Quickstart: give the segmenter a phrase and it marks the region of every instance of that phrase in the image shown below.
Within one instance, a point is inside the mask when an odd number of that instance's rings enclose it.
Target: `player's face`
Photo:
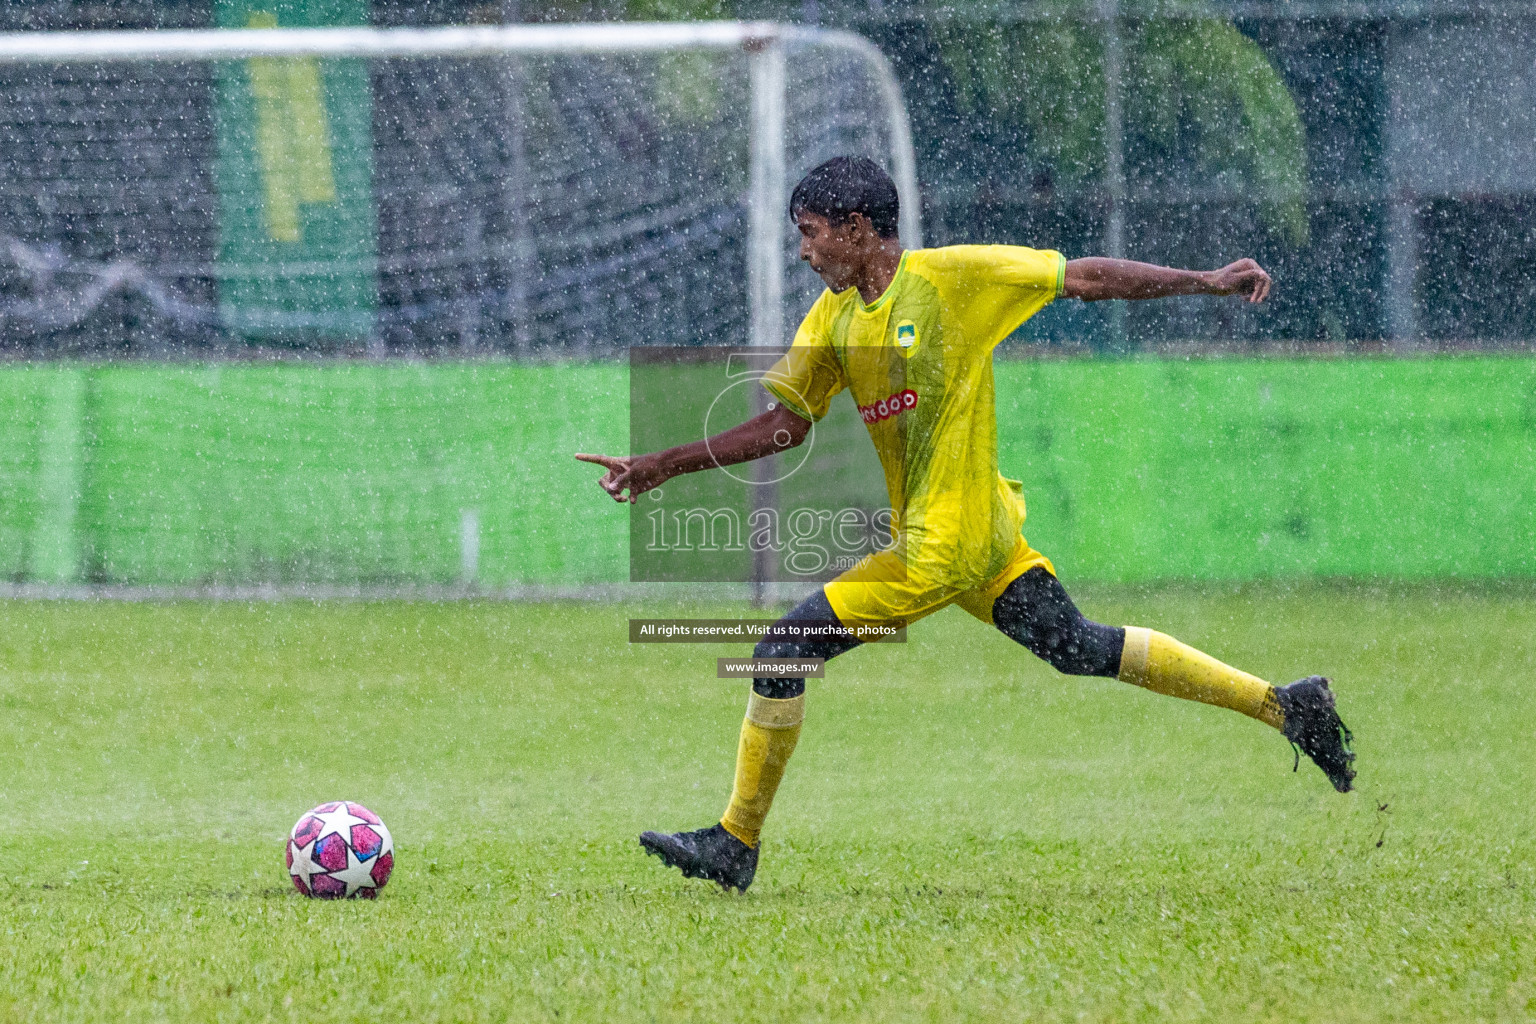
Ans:
[[[796,224],[801,236],[800,255],[833,291],[841,291],[854,285],[865,254],[862,219],[857,214],[843,225],[831,225],[825,217],[802,211],[796,218]]]

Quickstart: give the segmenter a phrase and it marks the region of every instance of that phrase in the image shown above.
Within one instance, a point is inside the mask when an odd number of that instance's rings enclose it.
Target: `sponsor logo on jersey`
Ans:
[[[858,406],[862,420],[867,423],[876,423],[901,414],[915,407],[918,400],[917,393],[910,388],[877,402]]]
[[[910,320],[902,320],[896,325],[895,334],[895,341],[899,351],[909,358],[920,342],[919,334],[916,324]]]

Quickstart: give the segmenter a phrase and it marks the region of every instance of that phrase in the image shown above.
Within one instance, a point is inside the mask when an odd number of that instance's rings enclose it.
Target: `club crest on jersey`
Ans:
[[[916,349],[920,340],[918,329],[914,322],[910,320],[902,320],[896,325],[895,336],[895,342],[898,349],[904,356],[909,357]]]
[[[917,393],[910,388],[879,401],[858,407],[862,419],[868,424],[879,422],[894,417],[915,407],[918,400]]]

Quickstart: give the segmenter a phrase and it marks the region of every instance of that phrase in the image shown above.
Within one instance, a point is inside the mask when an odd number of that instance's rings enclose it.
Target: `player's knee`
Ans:
[[[759,677],[753,679],[753,691],[759,696],[767,698],[780,700],[791,699],[804,693],[806,688],[804,678],[771,678]]]
[[[792,641],[784,640],[771,640],[765,639],[757,642],[753,650],[753,657],[757,659],[778,659],[798,657],[798,644]]]
[[[1123,631],[1088,620],[1080,612],[1055,577],[1042,569],[1035,569],[1015,580],[994,605],[994,619],[999,629],[1065,675],[1116,676],[1124,637]]]
[[[1041,656],[1064,674],[1082,676],[1113,676],[1118,674],[1119,662],[1124,642],[1124,630],[1094,622],[1078,614],[1068,627],[1049,639],[1048,649]]]
[[[860,641],[842,629],[823,592],[818,590],[770,628],[764,637],[754,645],[753,654],[754,659],[797,660],[830,659],[859,645]],[[754,679],[754,691],[765,698],[786,699],[798,696],[805,691],[804,678],[759,678]],[[824,628],[829,624],[837,626],[839,630],[829,636]],[[809,631],[805,629],[808,624],[817,628]]]
[[[773,699],[788,699],[798,696],[805,691],[804,678],[778,678],[758,677],[753,680],[753,689],[760,696]],[[755,644],[752,655],[756,659],[788,659],[801,657],[800,644],[792,640],[776,639],[762,639]]]
[[[1096,675],[1094,660],[1084,644],[1084,635],[1077,630],[1073,630],[1046,637],[1046,642],[1038,645],[1041,649],[1034,652],[1060,672],[1067,675]]]

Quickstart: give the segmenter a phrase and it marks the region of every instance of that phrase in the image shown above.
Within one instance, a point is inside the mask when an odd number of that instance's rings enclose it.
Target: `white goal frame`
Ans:
[[[911,130],[901,90],[889,61],[872,42],[852,32],[768,22],[711,22],[566,24],[377,29],[366,27],[0,33],[0,65],[281,57],[380,58],[517,55],[608,54],[694,50],[743,50],[748,55],[751,97],[749,123],[750,145],[748,275],[750,338],[753,346],[785,345],[783,225],[786,214],[786,43],[811,43],[851,52],[869,64],[889,123],[891,171],[901,197],[899,230],[907,247],[921,248],[921,216]]]

